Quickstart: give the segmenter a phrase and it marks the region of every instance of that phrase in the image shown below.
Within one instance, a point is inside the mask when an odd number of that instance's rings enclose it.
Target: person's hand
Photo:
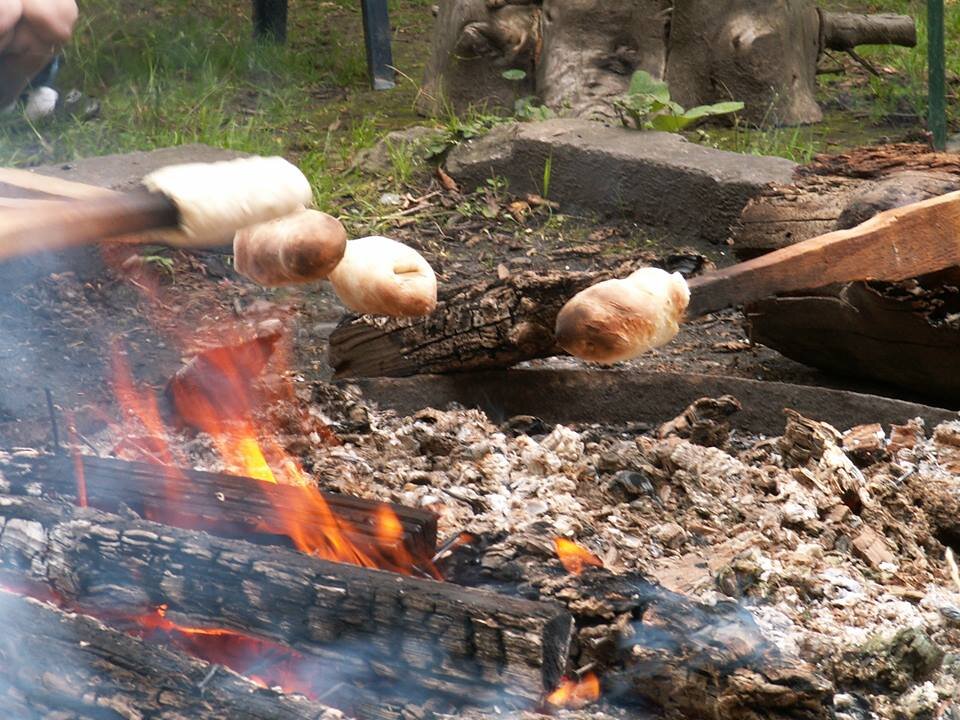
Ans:
[[[16,100],[29,82],[54,56],[61,46],[70,39],[78,14],[78,9],[75,0],[0,0],[0,108],[7,106]]]

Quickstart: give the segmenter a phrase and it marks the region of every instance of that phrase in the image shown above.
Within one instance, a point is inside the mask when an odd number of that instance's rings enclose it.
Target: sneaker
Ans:
[[[38,86],[29,90],[24,105],[24,113],[27,119],[31,122],[36,122],[45,118],[53,114],[56,108],[59,97],[59,93],[53,88],[48,86]]]

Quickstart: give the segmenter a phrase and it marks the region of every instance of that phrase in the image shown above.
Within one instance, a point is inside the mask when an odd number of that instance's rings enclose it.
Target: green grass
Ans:
[[[66,49],[66,64],[58,83],[63,89],[76,88],[101,103],[100,116],[87,121],[65,116],[32,127],[17,115],[0,120],[0,161],[6,164],[27,165],[196,142],[258,154],[282,154],[298,163],[313,183],[320,206],[336,208],[344,199],[364,190],[361,179],[343,173],[355,151],[372,144],[387,130],[417,122],[413,109],[416,87],[404,79],[396,90],[376,93],[368,89],[359,3],[352,0],[318,3],[290,2],[290,41],[284,48],[252,41],[248,4],[170,0],[149,4],[110,0],[85,1],[73,42]],[[425,52],[403,39],[410,34],[421,37],[432,21],[426,0],[401,0],[391,4],[392,21],[399,34],[394,46],[396,64],[408,77],[420,77]],[[410,169],[406,168],[398,183],[410,181]]]
[[[18,117],[0,118],[0,163],[28,165],[195,142],[261,154],[281,154],[298,163],[314,185],[319,206],[342,215],[356,224],[375,220],[378,193],[385,189],[401,192],[416,180],[419,166],[402,147],[391,151],[393,174],[376,182],[348,170],[352,156],[390,130],[424,122],[412,109],[432,33],[431,0],[391,0],[395,61],[401,74],[398,89],[374,93],[367,86],[360,7],[356,0],[290,1],[290,40],[285,48],[253,43],[248,3],[173,0],[139,3],[128,0],[86,0],[59,84],[63,89],[76,88],[101,103],[100,117],[86,121],[64,117],[32,127]],[[757,131],[739,127],[728,130],[708,128],[702,142],[747,153],[781,155],[802,162],[816,153],[874,141],[891,134],[891,119],[914,131],[923,127],[926,86],[925,2],[921,0],[885,0],[865,3],[821,0],[826,9],[909,13],[918,19],[920,42],[917,48],[862,48],[862,54],[878,67],[890,69],[880,78],[869,78],[848,58],[840,54],[846,73],[821,77],[821,100],[828,109],[827,121],[820,126]],[[960,123],[956,93],[960,72],[960,2],[947,4],[948,69],[951,123]],[[449,111],[440,121],[451,142],[480,135],[502,119],[482,108],[458,115]],[[549,193],[549,170],[544,171],[544,192]]]

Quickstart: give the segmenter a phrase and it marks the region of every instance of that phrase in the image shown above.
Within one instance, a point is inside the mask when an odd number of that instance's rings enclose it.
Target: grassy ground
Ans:
[[[392,0],[395,62],[402,76],[397,90],[375,93],[367,88],[359,4],[356,0],[290,1],[290,44],[284,48],[258,46],[250,40],[249,4],[245,2],[161,0],[146,5],[128,0],[89,0],[83,3],[81,20],[60,83],[101,101],[100,116],[86,121],[67,116],[32,128],[17,117],[0,121],[0,163],[26,165],[196,141],[256,153],[281,153],[297,161],[314,182],[321,207],[339,207],[346,201],[369,203],[377,189],[354,174],[343,173],[354,154],[389,130],[423,122],[412,109],[429,46],[432,23],[429,0]],[[925,108],[925,1],[885,0],[871,3],[824,1],[827,8],[905,12],[918,18],[921,42],[916,49],[870,48],[862,52],[882,73],[873,78],[847,56],[827,59],[844,70],[842,74],[822,76],[822,98],[829,119],[818,127],[757,132],[739,128],[732,132],[708,131],[707,142],[744,152],[782,155],[803,161],[816,152],[922,131]],[[960,43],[949,42],[952,120],[956,125],[956,90],[960,69]],[[960,38],[960,4],[948,0],[948,38]],[[396,187],[411,175],[408,160],[396,157],[394,177],[383,180]]]

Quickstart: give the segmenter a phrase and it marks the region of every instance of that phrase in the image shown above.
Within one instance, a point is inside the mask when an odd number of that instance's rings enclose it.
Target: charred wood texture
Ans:
[[[510,108],[518,97],[535,95],[550,107],[583,116],[612,115],[611,101],[626,91],[631,74],[639,68],[668,81],[675,99],[686,106],[730,100],[746,102],[745,115],[756,122],[790,124],[815,122],[823,117],[815,99],[817,62],[824,49],[850,50],[862,44],[915,45],[915,25],[910,17],[889,15],[862,15],[821,11],[812,0],[614,0],[447,0],[440,2],[431,57],[427,67],[419,109],[433,113],[487,101]],[[503,78],[504,69],[523,69],[527,74],[520,83]]]
[[[554,332],[557,313],[572,296],[589,286],[612,277],[624,276],[636,268],[588,272],[521,272],[498,280],[467,284],[454,288],[442,296],[435,311],[426,318],[398,319],[363,316],[346,317],[331,334],[329,341],[329,360],[337,377],[400,377],[415,374],[458,372],[505,368],[527,360],[565,354],[555,341]],[[686,273],[700,271],[705,261],[701,256],[679,255],[662,259],[652,259],[646,264]]]
[[[224,628],[270,640],[330,663],[340,681],[354,680],[387,692],[445,697],[461,704],[531,705],[556,684],[566,663],[572,620],[560,606],[515,599],[444,583],[406,578],[392,573],[327,562],[281,548],[258,546],[32,498],[0,496],[0,569],[42,584],[73,605],[128,615],[149,613],[166,604],[166,618],[186,626]]]
[[[606,676],[607,689],[621,704],[652,702],[666,710],[688,718],[726,720],[773,718],[813,720],[830,716],[827,702],[833,690],[831,684],[807,663],[786,658],[764,636],[749,612],[734,602],[721,602],[711,607],[692,602],[688,598],[647,582],[632,582],[627,578],[610,577],[605,570],[590,571],[583,580],[587,585],[631,600],[638,619],[625,629],[616,663],[621,667]]]
[[[340,714],[300,697],[290,697],[258,687],[228,669],[191,658],[179,652],[150,645],[105,626],[90,617],[68,613],[41,602],[0,591],[0,615],[3,619],[3,631],[0,635],[0,715],[21,720],[60,718],[72,720],[102,720],[106,718],[154,718],[158,720],[335,720]]]
[[[771,347],[794,360],[842,375],[876,380],[949,402],[960,401],[960,386],[952,369],[960,359],[960,329],[954,316],[960,309],[960,298],[956,290],[960,276],[953,270],[901,283],[854,283],[768,298],[747,307],[752,340]],[[853,227],[882,211],[960,190],[960,164],[954,154],[932,152],[920,144],[900,144],[855,150],[838,156],[821,156],[799,170],[794,185],[772,188],[746,205],[735,233],[735,252],[740,259],[748,259],[831,231]],[[938,230],[930,227],[931,239]]]
[[[250,478],[105,458],[85,456],[81,460],[88,501],[92,506],[107,512],[118,512],[125,506],[146,519],[188,529],[203,530],[222,537],[244,539],[260,544],[292,545],[284,530],[287,519],[295,517],[300,527],[307,532],[329,525],[329,517],[315,499],[320,499],[341,524],[339,529],[364,552],[384,545],[376,526],[378,510],[385,506],[395,514],[403,529],[402,545],[415,558],[430,558],[435,552],[437,533],[437,517],[432,513],[403,506],[286,485],[266,483]],[[5,467],[6,491],[15,494],[35,494],[74,499],[78,493],[74,458],[48,457],[28,460]]]

